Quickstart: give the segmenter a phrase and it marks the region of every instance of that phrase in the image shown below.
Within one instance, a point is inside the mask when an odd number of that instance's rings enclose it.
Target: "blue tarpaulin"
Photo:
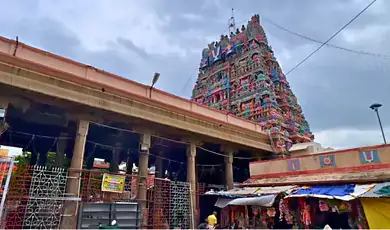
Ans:
[[[347,184],[349,185],[344,185],[324,186],[311,186],[307,188],[302,188],[298,189],[295,193],[292,194],[296,195],[309,195],[314,194],[318,195],[335,196],[344,196],[349,195],[354,192],[355,186],[354,184]]]
[[[374,184],[366,184],[360,185],[346,184],[348,185],[343,185],[329,186],[325,185],[319,186],[313,186],[307,187],[309,186],[302,187],[298,189],[294,192],[284,198],[295,197],[314,197],[326,199],[337,199],[347,201],[349,201],[357,198],[371,189],[376,185]]]

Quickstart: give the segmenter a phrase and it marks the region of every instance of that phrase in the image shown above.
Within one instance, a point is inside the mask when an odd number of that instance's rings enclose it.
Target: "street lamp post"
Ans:
[[[161,73],[155,72],[153,78],[152,83],[150,87],[149,94],[149,98],[151,98],[152,91],[153,87],[157,82],[159,78],[160,74]]]
[[[383,104],[375,103],[371,105],[370,108],[376,112],[377,116],[381,131],[384,142],[384,144],[387,144],[385,136],[382,125],[380,117],[378,110],[378,107],[379,109],[382,105]]]

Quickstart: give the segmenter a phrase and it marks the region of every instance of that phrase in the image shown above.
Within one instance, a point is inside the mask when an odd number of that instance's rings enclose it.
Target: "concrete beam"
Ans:
[[[272,152],[270,144],[265,141],[263,135],[240,131],[201,120],[152,106],[144,103],[113,95],[62,80],[49,76],[40,74],[5,64],[0,62],[0,83],[7,85],[40,93],[53,97],[58,98],[104,110],[113,112],[142,119],[180,129],[199,134],[223,140],[233,143],[249,147]]]

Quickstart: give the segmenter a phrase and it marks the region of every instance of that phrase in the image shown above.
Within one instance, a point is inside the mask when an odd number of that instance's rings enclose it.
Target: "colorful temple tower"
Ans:
[[[268,45],[267,37],[260,23],[259,15],[254,15],[248,23],[247,27],[243,26],[235,32],[231,32],[230,36],[222,35],[220,41],[211,43],[203,50],[198,79],[193,90],[192,99],[198,103],[227,111],[237,116],[260,123],[264,130],[270,135],[271,143],[276,153],[285,153],[294,143],[311,142],[314,138],[295,96],[290,87],[272,51],[272,47]]]

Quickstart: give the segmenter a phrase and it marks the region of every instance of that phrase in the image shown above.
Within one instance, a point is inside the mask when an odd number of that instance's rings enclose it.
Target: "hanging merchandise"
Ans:
[[[267,208],[267,216],[270,217],[275,217],[276,213],[276,212],[275,208]]]
[[[261,213],[261,207],[259,206],[252,206],[252,212],[253,216],[256,216]]]
[[[368,229],[368,225],[366,217],[364,213],[362,205],[360,201],[356,201],[356,205],[355,205],[357,213],[357,225],[358,229]]]
[[[285,220],[288,225],[292,225],[294,222],[294,218],[289,209],[288,200],[289,199],[281,199],[279,203],[279,209],[280,213],[279,217],[279,221],[282,221],[284,216],[284,218]]]
[[[339,212],[339,208],[340,202],[339,200],[327,199],[326,202],[328,205],[331,212]]]
[[[260,215],[261,222],[264,228],[265,227],[267,226],[267,218],[268,214],[267,214],[266,210],[262,209],[261,216]]]
[[[327,203],[323,200],[319,200],[319,207],[320,211],[325,212],[329,211],[329,207]]]
[[[338,210],[340,214],[342,213],[349,212],[351,211],[351,207],[350,203],[346,202],[341,202],[339,206],[338,205]]]
[[[311,215],[310,210],[311,212],[311,206],[306,204],[305,204],[301,214],[302,218],[302,221],[306,228],[310,228],[310,227],[312,223],[311,219]]]
[[[257,229],[261,228],[262,227],[261,210],[261,206],[252,206],[253,219],[250,225],[250,228]]]

